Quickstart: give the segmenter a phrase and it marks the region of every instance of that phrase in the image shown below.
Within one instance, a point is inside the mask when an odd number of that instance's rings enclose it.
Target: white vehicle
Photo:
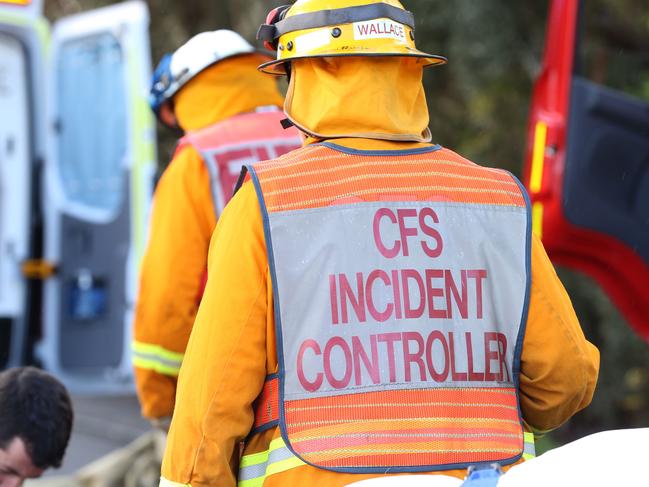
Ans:
[[[155,154],[154,120],[146,103],[151,66],[148,33],[148,12],[144,1],[131,1],[65,18],[50,27],[42,15],[42,0],[0,0],[0,368],[36,361],[63,380],[73,392],[108,393],[132,390],[130,329],[136,292],[138,269],[146,238],[146,218],[151,193]]]

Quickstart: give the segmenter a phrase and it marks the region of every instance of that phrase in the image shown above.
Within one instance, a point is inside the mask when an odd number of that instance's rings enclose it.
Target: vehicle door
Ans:
[[[543,69],[536,84],[530,124],[527,160],[527,183],[533,202],[534,226],[554,262],[585,272],[596,279],[638,333],[649,340],[649,239],[649,10],[639,2],[620,0],[620,2],[553,0],[551,8]]]
[[[148,36],[148,12],[144,1],[131,1],[65,18],[54,25],[52,39],[49,158],[45,173],[45,260],[56,263],[58,273],[45,283],[43,326],[43,339],[38,348],[38,354],[46,368],[57,374],[75,391],[109,392],[131,388],[130,325],[132,320],[139,264],[144,247],[147,206],[150,199],[154,160],[154,121],[147,104],[146,96],[150,75],[150,56]]]
[[[40,1],[14,0],[10,2],[0,0],[0,369],[23,364],[27,358],[31,322],[38,319],[38,306],[30,305],[36,291],[22,273],[22,265],[38,251],[37,216],[38,207],[34,192],[38,184],[39,170],[44,155],[43,122],[44,99],[38,95],[43,92],[43,71],[48,34],[47,24],[40,14],[42,5]]]

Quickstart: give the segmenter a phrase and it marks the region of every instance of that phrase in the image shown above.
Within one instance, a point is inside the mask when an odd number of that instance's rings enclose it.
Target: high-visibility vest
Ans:
[[[293,126],[285,130],[280,123],[286,117],[280,110],[272,107],[232,117],[200,130],[186,134],[178,143],[176,153],[189,145],[195,148],[202,158],[209,172],[212,196],[215,213],[218,218],[233,194],[234,188],[244,165],[277,158],[286,153],[301,147],[302,143],[299,133]]]
[[[243,166],[247,164],[273,159],[300,147],[302,143],[299,131],[294,127],[284,129],[281,123],[285,116],[277,107],[263,107],[254,112],[238,115],[198,131],[189,133],[180,139],[176,149],[176,154],[189,144],[201,155],[210,176],[210,186],[215,214],[218,218],[232,196]],[[207,279],[207,271],[203,277],[197,299],[198,303],[202,299]]]
[[[209,172],[212,197],[215,214],[218,218],[232,195],[243,165],[275,158],[302,146],[300,134],[294,127],[284,130],[281,124],[284,114],[274,107],[259,109],[255,112],[234,116],[196,132],[191,132],[181,139],[176,148],[176,154],[186,147],[191,145],[200,154]],[[145,343],[134,341],[132,345],[134,364],[138,367],[174,377],[178,374],[185,354],[165,349],[157,344]],[[201,302],[207,278],[206,268],[196,299],[197,303]]]
[[[520,361],[530,289],[531,221],[527,195],[517,179],[507,172],[478,166],[449,150],[434,146],[405,151],[358,151],[327,143],[309,146],[267,163],[247,166],[259,198],[272,277],[279,370],[276,377],[270,377],[256,405],[255,433],[279,424],[282,437],[272,441],[269,451],[242,457],[239,485],[259,485],[264,476],[304,464],[345,473],[392,473],[457,469],[483,463],[513,464],[526,452],[518,392]]]

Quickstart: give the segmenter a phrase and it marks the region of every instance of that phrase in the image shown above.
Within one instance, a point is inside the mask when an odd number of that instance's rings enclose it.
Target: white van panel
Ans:
[[[25,295],[25,282],[21,274],[20,264],[28,255],[29,238],[28,234],[30,191],[29,109],[27,69],[25,51],[22,45],[16,38],[0,32],[0,317],[18,318],[23,311]]]
[[[44,290],[43,337],[36,352],[46,368],[58,376],[76,393],[106,393],[133,390],[130,348],[131,325],[139,263],[144,241],[147,209],[150,199],[154,158],[154,121],[146,99],[150,78],[150,60],[148,36],[148,12],[144,1],[131,1],[65,18],[55,25],[52,34],[52,70],[48,112],[52,118],[48,149],[49,158],[45,171],[45,259],[58,264],[58,275],[46,281]]]

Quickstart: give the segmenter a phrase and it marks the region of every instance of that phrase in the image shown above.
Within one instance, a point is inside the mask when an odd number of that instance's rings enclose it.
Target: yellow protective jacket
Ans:
[[[244,456],[267,451],[272,440],[281,436],[278,427],[247,439],[254,419],[253,402],[261,391],[266,375],[278,371],[273,304],[273,292],[260,209],[253,185],[248,181],[232,199],[222,215],[210,245],[208,282],[179,377],[178,399],[170,431],[162,469],[161,486],[235,486],[241,442],[245,440]],[[336,144],[363,150],[402,150],[420,147],[421,143],[387,141],[387,133],[417,141],[427,131],[428,115],[421,85],[422,74],[415,61],[396,58],[326,58],[295,61],[284,111],[308,133],[324,138],[329,134],[349,133],[355,138],[336,138]],[[569,299],[538,239],[534,238],[532,248],[532,280],[529,313],[521,360],[520,395],[523,417],[530,431],[542,432],[556,428],[590,403],[598,375],[599,357],[597,349],[585,339]],[[335,473],[303,465],[267,477],[263,486],[342,486],[373,476]],[[326,86],[324,93],[335,93],[344,102],[338,103],[311,96],[315,86]],[[466,472],[451,471],[444,473],[462,477]],[[370,132],[375,138],[362,137]]]
[[[206,270],[209,242],[217,222],[210,187],[210,177],[206,166],[198,152],[189,144],[178,151],[159,181],[154,196],[149,231],[149,239],[141,270],[139,294],[136,305],[133,348],[136,384],[143,416],[152,419],[170,417],[173,411],[177,377],[197,310]],[[256,54],[226,60],[203,71],[187,84],[174,98],[174,112],[181,127],[186,131],[199,130],[239,114],[250,112],[261,106],[281,106],[282,99],[273,80],[258,73],[256,67],[263,58]]]
[[[205,297],[200,309],[181,372],[177,407],[174,415],[162,472],[164,481],[193,486],[235,485],[240,442],[249,434],[253,420],[252,403],[260,392],[266,375],[277,371],[273,309],[273,294],[260,210],[252,183],[246,183],[225,210],[213,238],[210,251],[209,269],[219,269],[218,278],[208,280]],[[599,360],[598,350],[584,338],[568,297],[539,241],[535,237],[532,249],[532,285],[529,315],[522,354],[521,397],[523,416],[530,429],[540,432],[554,429],[590,403],[596,382]],[[302,466],[268,477],[264,486],[311,485],[340,486],[372,476],[333,473],[307,466]],[[275,428],[247,440],[244,455],[267,450],[271,439],[281,436],[279,430]],[[360,148],[404,148],[403,145],[360,140],[337,140],[339,144]],[[464,472],[452,471],[445,473],[462,477]]]

